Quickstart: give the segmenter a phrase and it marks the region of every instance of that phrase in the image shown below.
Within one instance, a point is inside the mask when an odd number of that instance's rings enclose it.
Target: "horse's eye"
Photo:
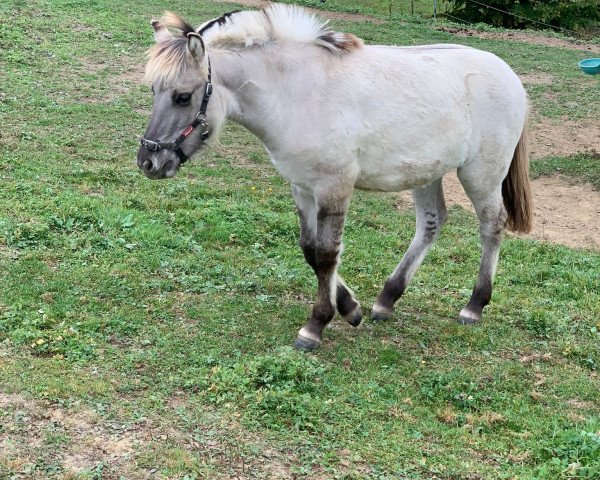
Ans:
[[[186,105],[190,103],[192,95],[192,93],[180,93],[176,98],[176,103],[179,105]]]

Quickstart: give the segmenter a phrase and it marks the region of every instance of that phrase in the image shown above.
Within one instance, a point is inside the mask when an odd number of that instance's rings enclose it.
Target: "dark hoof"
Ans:
[[[363,315],[363,314],[361,309],[359,305],[354,311],[344,317],[345,321],[354,327],[358,327],[362,321]]]
[[[371,314],[371,319],[375,322],[388,320],[393,317],[394,313],[394,309],[387,309],[374,305]]]
[[[299,350],[307,352],[313,351],[319,348],[321,343],[307,338],[306,337],[298,336],[294,343],[294,347]]]

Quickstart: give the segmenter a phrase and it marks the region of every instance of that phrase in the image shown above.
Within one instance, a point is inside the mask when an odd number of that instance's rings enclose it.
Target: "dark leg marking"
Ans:
[[[470,300],[459,316],[459,323],[463,325],[468,325],[477,323],[480,321],[483,309],[490,302],[492,294],[492,280],[488,277],[478,283],[474,289]]]
[[[318,348],[321,342],[322,332],[325,327],[331,320],[334,316],[335,312],[330,295],[330,286],[331,276],[334,272],[336,267],[339,250],[319,251],[315,249],[316,271],[318,282],[318,288],[317,297],[309,321],[300,331],[294,344],[296,348],[309,351]]]
[[[469,302],[460,312],[458,322],[463,325],[471,325],[480,322],[484,307],[490,302],[492,295],[493,282],[503,235],[505,229],[507,216],[500,195],[493,193],[478,200],[474,205],[477,211],[480,223],[480,234],[482,246],[482,253],[478,278]]]
[[[297,348],[306,349],[314,349],[321,343],[322,331],[331,320],[335,312],[334,305],[337,301],[338,284],[336,283],[336,271],[342,244],[342,238],[347,202],[345,200],[343,210],[324,207],[318,209],[316,217],[317,221],[316,236],[312,250],[310,241],[302,241],[302,245],[307,261],[314,268],[318,282],[317,297],[308,323],[300,330],[295,344]],[[341,284],[346,293],[341,296],[352,295],[342,283]],[[342,304],[342,308],[347,307],[346,303]],[[305,236],[302,240],[307,240]]]
[[[358,302],[353,297],[351,292],[339,279],[336,285],[336,308],[340,315],[350,324],[355,327],[360,324],[363,316]],[[316,264],[315,245],[302,245],[302,248],[306,262],[310,265],[314,272],[318,275]]]
[[[398,276],[395,275],[387,279],[382,290],[376,301],[376,305],[380,308],[374,308],[371,315],[372,320],[376,321],[387,320],[393,315],[393,305],[404,292],[407,286],[406,279],[407,268],[405,267],[398,270]]]
[[[440,179],[427,186],[413,191],[417,216],[416,233],[409,247],[398,266],[387,280],[381,293],[374,304],[371,316],[374,321],[389,319],[394,314],[393,305],[404,292],[410,280],[438,235],[447,217],[443,194],[441,179]]]
[[[345,286],[338,282],[336,288],[336,305],[337,309],[341,316],[345,316],[351,313],[358,306],[358,302],[354,300],[349,290]]]
[[[351,291],[337,274],[337,267],[342,246],[342,235],[349,198],[315,198],[313,193],[307,192],[296,186],[292,186],[292,193],[298,210],[300,222],[300,245],[307,263],[311,266],[317,277],[318,285],[317,297],[309,321],[299,332],[295,343],[296,347],[305,350],[311,350],[320,346],[323,328],[331,321],[336,309],[352,325],[356,326],[360,323],[362,316],[359,303],[354,299]]]

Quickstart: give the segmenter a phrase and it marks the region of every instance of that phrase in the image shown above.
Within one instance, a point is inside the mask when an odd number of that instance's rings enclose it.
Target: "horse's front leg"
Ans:
[[[301,229],[300,242],[306,260],[315,272],[318,282],[317,297],[308,323],[301,329],[295,342],[296,347],[303,350],[313,350],[321,344],[323,330],[333,317],[336,305],[341,315],[351,324],[358,325],[362,317],[360,306],[342,279],[337,276],[337,269],[342,248],[342,238],[345,219],[349,203],[350,194],[341,198],[324,195],[313,195],[294,186],[293,194],[299,213]]]
[[[317,275],[316,258],[317,216],[316,202],[313,194],[306,191],[296,186],[292,186],[292,194],[298,211],[300,224],[300,246],[302,250],[306,261]],[[357,327],[361,322],[363,315],[358,301],[356,300],[352,291],[346,284],[340,275],[336,273],[336,308],[340,315],[352,326]]]

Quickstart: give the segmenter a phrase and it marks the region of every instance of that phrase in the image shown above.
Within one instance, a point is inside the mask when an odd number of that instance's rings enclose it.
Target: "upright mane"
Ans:
[[[309,45],[317,45],[336,55],[343,55],[360,48],[364,45],[361,39],[351,34],[336,32],[328,27],[328,21],[320,19],[305,9],[297,6],[274,3],[262,10],[256,11],[234,11],[207,22],[195,29],[177,15],[167,12],[159,22],[152,21],[155,30],[167,29],[176,30],[177,34],[160,41],[148,51],[149,60],[146,69],[146,77],[149,82],[159,79],[167,82],[177,76],[185,66],[187,34],[193,32],[199,32],[206,46],[216,48],[245,48],[258,47],[277,42],[288,41]]]
[[[353,35],[333,31],[328,25],[328,21],[318,18],[307,10],[299,6],[274,3],[260,11],[239,11],[226,14],[219,18],[205,23],[197,30],[208,45],[227,47],[245,47],[260,46],[271,42],[286,41],[318,45],[336,54],[342,54],[363,46],[362,40]]]

